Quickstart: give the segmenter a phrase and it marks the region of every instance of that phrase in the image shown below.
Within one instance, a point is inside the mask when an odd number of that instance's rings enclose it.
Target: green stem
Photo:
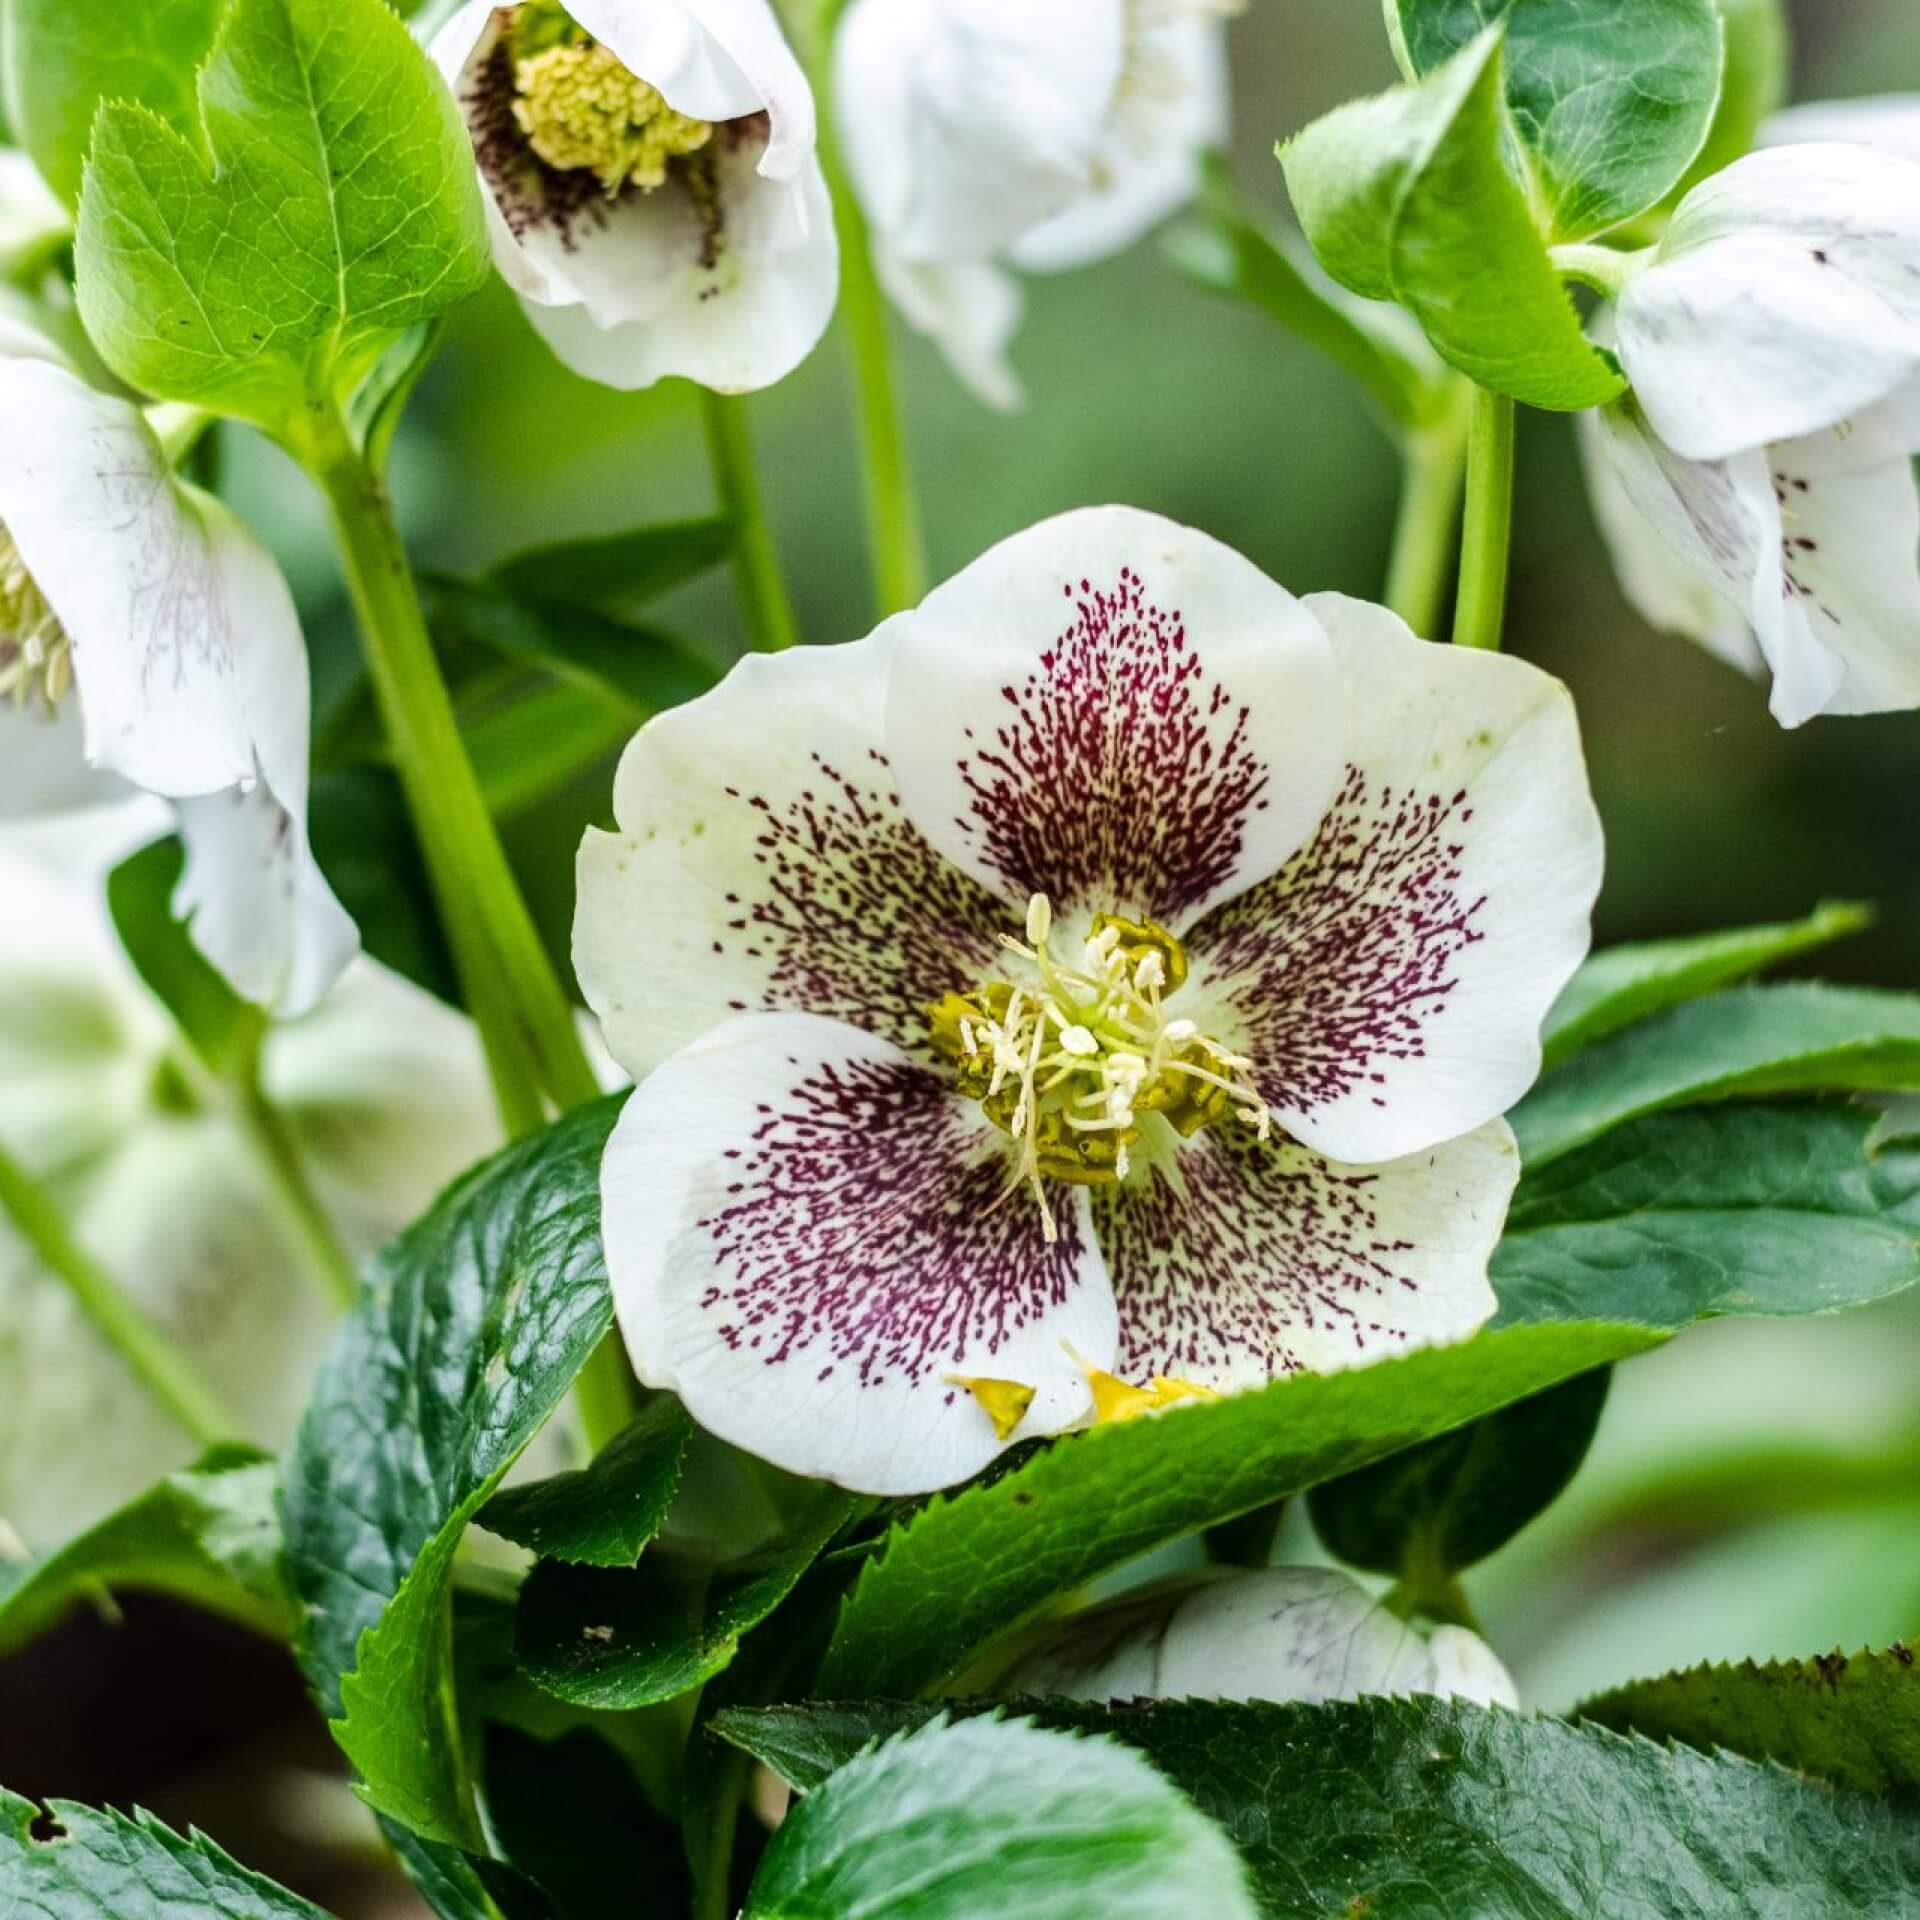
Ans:
[[[239,1426],[177,1348],[122,1291],[117,1281],[77,1243],[50,1194],[22,1165],[0,1147],[0,1206],[49,1270],[64,1282],[92,1323],[161,1406],[202,1446],[240,1436]]]
[[[1467,451],[1469,399],[1463,388],[1450,394],[1444,408],[1430,423],[1412,429],[1405,442],[1403,483],[1389,563],[1384,601],[1419,635],[1432,638],[1439,630],[1445,592],[1454,563]]]
[[[755,464],[745,401],[737,397],[707,391],[703,393],[705,427],[719,501],[736,523],[734,566],[742,609],[754,647],[761,651],[779,651],[798,643],[799,631],[765,512]]]
[[[282,1111],[268,1098],[258,1079],[257,1058],[248,1063],[236,1096],[242,1122],[298,1243],[306,1266],[330,1304],[340,1312],[353,1306],[358,1286],[355,1265],[340,1241],[308,1178],[296,1141]]]
[[[1472,395],[1469,418],[1465,508],[1454,635],[1455,644],[1498,651],[1502,640],[1512,533],[1516,419],[1513,399],[1477,386]]]
[[[631,1424],[638,1406],[635,1382],[617,1329],[605,1335],[574,1381],[574,1399],[589,1460]]]

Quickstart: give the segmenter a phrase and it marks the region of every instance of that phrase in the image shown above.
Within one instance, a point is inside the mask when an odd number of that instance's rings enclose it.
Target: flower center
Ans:
[[[66,630],[28,572],[11,537],[0,522],[0,697],[21,706],[31,705],[36,696],[49,712],[54,710],[72,683],[72,645]]]
[[[626,68],[611,50],[594,40],[551,0],[528,0],[516,14],[512,37],[513,117],[534,155],[554,170],[590,172],[610,198],[632,185],[646,192],[665,184],[669,160],[698,151],[712,139],[714,125],[671,110],[655,87]]]
[[[1040,1205],[1046,1237],[1056,1238],[1044,1183],[1049,1178],[1076,1184],[1110,1184],[1125,1179],[1147,1115],[1157,1114],[1182,1138],[1231,1119],[1252,1127],[1263,1140],[1270,1131],[1269,1113],[1250,1077],[1251,1062],[1198,1031],[1193,1020],[1167,1016],[1164,1004],[1188,978],[1187,955],[1177,938],[1153,922],[1097,915],[1079,966],[1065,964],[1050,951],[1051,912],[1047,896],[1036,894],[1028,906],[1025,943],[1001,936],[1020,978],[991,978],[970,994],[950,994],[928,1010],[934,1048],[955,1062],[959,1088],[1020,1145],[1016,1182],[1029,1185]]]

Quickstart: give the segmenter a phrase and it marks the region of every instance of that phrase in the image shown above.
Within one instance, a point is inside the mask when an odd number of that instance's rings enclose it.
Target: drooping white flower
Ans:
[[[1770,147],[1814,143],[1860,144],[1920,162],[1920,93],[1809,102],[1772,114],[1759,131],[1759,145]]]
[[[1630,597],[1651,622],[1700,639],[1725,656],[1772,671],[1774,714],[1790,727],[1822,713],[1860,713],[1920,706],[1920,510],[1911,457],[1920,447],[1920,162],[1864,145],[1826,143],[1775,147],[1746,157],[1689,192],[1665,235],[1620,291],[1613,316],[1619,351],[1634,394],[1582,426],[1599,515]]]
[[[1288,1567],[1224,1575],[1201,1583],[1113,1603],[1076,1616],[1031,1651],[1000,1683],[1003,1693],[1091,1700],[1194,1699],[1315,1703],[1382,1694],[1427,1694],[1517,1709],[1518,1693],[1500,1660],[1477,1634],[1447,1625],[1424,1635],[1372,1599],[1356,1581],[1331,1569]]]
[[[114,863],[170,825],[164,805],[142,796],[119,806],[0,826],[0,1143],[47,1184],[81,1242],[192,1360],[253,1439],[276,1446],[290,1435],[333,1318],[300,1264],[300,1241],[225,1095],[183,1051],[171,1023],[126,960],[107,915],[103,880]],[[285,1115],[317,1194],[349,1253],[364,1256],[412,1219],[459,1170],[497,1143],[490,1087],[469,1023],[371,960],[359,959],[312,1014],[269,1031],[261,1063],[264,1088]],[[38,1551],[63,1541],[191,1457],[195,1445],[146,1395],[72,1300],[0,1213],[0,1522]]]
[[[792,370],[816,344],[832,314],[839,264],[830,206],[816,155],[814,99],[767,0],[577,0],[564,12],[555,0],[470,0],[433,39],[432,55],[454,90],[474,144],[496,265],[549,345],[575,371],[615,388],[638,389],[675,374],[722,392],[764,388]]]
[[[590,832],[581,853],[575,965],[615,1057],[641,1081],[611,1139],[603,1174],[604,1229],[620,1324],[642,1378],[678,1390],[703,1425],[790,1468],[881,1493],[928,1489],[973,1473],[1011,1440],[1304,1368],[1331,1369],[1470,1333],[1493,1308],[1485,1267],[1518,1169],[1502,1114],[1537,1073],[1539,1019],[1584,952],[1602,852],[1569,700],[1558,684],[1518,660],[1425,645],[1385,611],[1331,595],[1300,602],[1218,543],[1152,515],[1112,507],[1062,515],[1004,543],[860,644],[744,660],[715,692],[644,727],[616,783],[617,833]]]
[[[44,335],[0,316],[0,656],[0,819],[97,798],[104,782],[86,777],[57,713],[77,700],[87,766],[173,800],[189,857],[176,904],[201,949],[245,998],[289,1016],[314,1006],[354,952],[358,935],[315,864],[307,838],[309,695],[305,649],[290,593],[273,558],[223,503],[180,479],[149,419],[133,401],[92,388]]]
[[[1224,137],[1228,111],[1223,19],[1238,8],[1227,0],[1057,0],[1040,7],[1018,0],[852,0],[835,39],[835,94],[849,173],[874,233],[879,274],[905,319],[939,343],[959,377],[992,406],[1017,405],[1020,389],[1005,356],[1020,315],[1019,285],[1006,267],[1045,272],[1088,264],[1124,250],[1194,195],[1201,153]]]

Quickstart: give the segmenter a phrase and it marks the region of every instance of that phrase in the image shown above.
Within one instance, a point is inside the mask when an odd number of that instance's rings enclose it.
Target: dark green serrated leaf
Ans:
[[[1614,227],[1656,204],[1684,174],[1708,136],[1720,91],[1723,34],[1712,0],[1430,0],[1388,0],[1397,17],[1399,43],[1417,76],[1435,72],[1496,23],[1505,29],[1504,86],[1507,111],[1554,240],[1581,240]]]
[[[615,617],[713,569],[729,556],[738,538],[737,522],[729,515],[712,515],[542,546],[516,555],[492,569],[488,579],[508,597],[523,604],[564,611],[599,613]]]
[[[1451,1433],[1312,1490],[1308,1505],[1316,1531],[1329,1550],[1348,1564],[1392,1576],[1408,1585],[1417,1597],[1495,1552],[1559,1497],[1586,1456],[1605,1404],[1611,1373],[1600,1368]]]
[[[1527,1170],[1534,1171],[1639,1116],[1704,1101],[1794,1093],[1920,1088],[1920,996],[1804,983],[1739,988],[1680,1005],[1588,1047],[1543,1077],[1510,1116]]]
[[[474,1169],[377,1259],[324,1364],[286,1469],[283,1503],[290,1580],[308,1610],[302,1664],[326,1711],[347,1716],[337,1730],[377,1806],[439,1842],[471,1841],[471,1810],[448,1712],[444,1579],[465,1526],[560,1400],[612,1321],[598,1227],[598,1162],[619,1105],[617,1097],[582,1109]]]
[[[662,1393],[584,1469],[561,1473],[538,1483],[500,1491],[479,1511],[479,1524],[545,1558],[600,1567],[631,1567],[661,1526],[677,1486],[692,1423],[677,1399]]]
[[[178,1835],[144,1812],[128,1816],[58,1800],[47,1803],[62,1832],[52,1841],[34,1837],[42,1810],[32,1801],[0,1788],[0,1913],[12,1920],[329,1920],[323,1911],[273,1882],[242,1867],[203,1834]]]
[[[160,398],[199,404],[285,431],[310,400],[343,401],[398,339],[479,288],[489,258],[468,139],[448,91],[386,0],[231,0],[197,86],[203,145],[144,107],[109,101],[95,121],[77,222],[76,261],[78,302],[90,337],[109,366],[130,384]]]
[[[1920,1146],[1870,1151],[1875,1115],[1839,1104],[1781,1103],[1680,1110],[1636,1121],[1522,1179],[1490,1271],[1502,1306],[1497,1324],[1535,1323],[1598,1314],[1674,1329],[1717,1314],[1794,1315],[1829,1311],[1888,1296],[1920,1281]]]
[[[1346,1473],[1654,1343],[1661,1337],[1644,1329],[1592,1324],[1515,1330],[1333,1376],[1299,1376],[1255,1391],[1069,1437],[994,1480],[933,1501],[890,1535],[881,1553],[863,1568],[844,1611],[817,1691],[909,1694],[937,1685],[959,1671],[988,1643],[1030,1620],[1054,1598],[1154,1547]]]
[[[583,1567],[548,1560],[536,1567],[522,1588],[513,1649],[520,1668],[533,1682],[567,1702],[601,1709],[626,1710],[669,1700],[698,1686],[731,1663],[742,1638],[777,1608],[846,1520],[853,1503],[839,1492],[825,1492],[788,1538],[740,1562],[727,1562],[669,1543],[658,1543],[629,1568]]]
[[[1920,1804],[1920,1671],[1913,1651],[1898,1643],[1885,1651],[1838,1652],[1803,1660],[1701,1666],[1618,1688],[1580,1705],[1579,1715],[1621,1732],[1634,1731],[1654,1740],[1677,1740],[1704,1750],[1723,1749],[1778,1763],[1865,1792]]]
[[[15,1651],[54,1625],[74,1607],[105,1592],[133,1590],[168,1594],[280,1640],[292,1639],[296,1613],[281,1574],[276,1468],[270,1457],[242,1445],[214,1448],[192,1467],[176,1472],[49,1556],[0,1572],[0,1657]]]
[[[1920,1900],[1920,1820],[1860,1795],[1806,1783],[1775,1767],[1624,1738],[1602,1729],[1435,1699],[1373,1699],[1311,1706],[1174,1702],[1103,1708],[1055,1702],[965,1702],[964,1711],[1022,1711],[1043,1725],[1109,1732],[1135,1746],[1233,1836],[1249,1864],[1264,1912],[1292,1920],[1682,1920],[1837,1920],[1910,1914]],[[879,1703],[727,1712],[715,1724],[801,1788],[815,1788],[871,1741],[923,1723],[934,1707]]]
[[[1582,410],[1616,398],[1626,385],[1611,357],[1588,340],[1537,230],[1525,196],[1502,157],[1500,32],[1489,29],[1422,83],[1337,109],[1285,144],[1280,156],[1303,229],[1318,259],[1336,281],[1366,298],[1397,301],[1416,316],[1438,354],[1483,386],[1548,410]]]
[[[14,140],[27,151],[46,180],[70,207],[79,199],[86,150],[99,106],[109,100],[139,103],[183,135],[197,139],[199,123],[194,78],[210,47],[227,0],[143,0],[138,6],[72,0],[4,0],[0,46],[7,117]]]
[[[1616,946],[1592,957],[1579,970],[1549,1012],[1543,1030],[1545,1066],[1551,1068],[1582,1048],[1621,1028],[1872,926],[1874,910],[1859,903],[1824,903],[1803,920],[1724,931],[1702,936]]]
[[[147,986],[170,1012],[198,1056],[217,1073],[224,1073],[257,1034],[257,1017],[195,947],[185,925],[173,916],[172,898],[185,864],[184,850],[178,835],[167,836],[126,857],[106,878],[107,902],[123,949]]]
[[[1223,1920],[1250,1920],[1255,1911],[1243,1863],[1224,1834],[1135,1753],[1111,1740],[1079,1738],[1022,1722],[982,1718],[918,1728],[853,1758],[791,1810],[776,1832],[753,1883],[742,1920],[781,1920],[852,1915],[919,1920],[963,1920],[1014,1909],[1026,1920],[1184,1920],[1198,1912]]]

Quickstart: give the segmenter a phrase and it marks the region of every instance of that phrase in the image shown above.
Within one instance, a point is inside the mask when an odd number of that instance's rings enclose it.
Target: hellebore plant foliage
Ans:
[[[381,0],[166,0],[0,1],[0,692],[0,1654],[113,1592],[163,1592],[288,1644],[394,1863],[440,1920],[839,1915],[1899,1915],[1920,1906],[1920,1680],[1908,1648],[1616,1678],[1572,1717],[1527,1711],[1525,1659],[1475,1620],[1480,1572],[1576,1484],[1618,1368],[1711,1318],[1833,1315],[1920,1283],[1920,999],[1756,977],[1864,927],[1868,908],[1588,953],[1605,852],[1570,690],[1503,644],[1522,407],[1575,415],[1598,525],[1639,611],[1770,680],[1779,723],[1920,705],[1920,104],[1900,98],[1783,110],[1785,26],[1774,0],[1388,0],[1398,87],[1288,131],[1235,85],[1233,8],[1213,0],[473,0],[404,16]],[[928,587],[889,313],[930,338],[981,401],[1011,409],[1023,279],[1107,259],[1163,225],[1174,265],[1319,350],[1361,386],[1407,469],[1384,603],[1286,587],[1203,531],[1127,505],[1061,506]],[[463,302],[497,276],[570,379],[698,387],[715,508],[417,576],[386,483],[400,418]],[[0,1908],[70,1920],[319,1914],[199,1833],[0,1789]],[[863,471],[872,632],[803,632],[769,526],[742,399],[794,371],[838,320]],[[293,589],[222,489],[222,451],[250,432],[292,457],[324,507],[361,648],[316,727]],[[605,775],[611,803],[578,813],[571,987],[528,907],[499,822]],[[678,638],[645,605],[726,560],[751,651]],[[1229,110],[1281,143],[1263,182],[1230,177]],[[1305,433],[1261,510],[1314,485]]]

